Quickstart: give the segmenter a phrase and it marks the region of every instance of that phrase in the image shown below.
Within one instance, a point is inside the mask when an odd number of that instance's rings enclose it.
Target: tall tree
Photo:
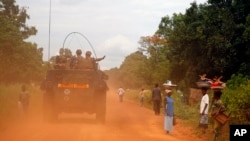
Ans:
[[[178,75],[176,69],[177,68],[183,68],[180,70],[186,70],[185,73],[179,74],[183,76],[183,74],[187,84],[192,84],[195,86],[194,82],[198,79],[198,75],[202,73],[206,73],[212,77],[216,75],[223,75],[226,80],[230,78],[231,74],[238,72],[241,65],[246,63],[242,58],[248,58],[246,55],[245,43],[242,39],[242,34],[244,30],[236,32],[241,27],[246,23],[235,24],[234,12],[232,12],[233,6],[232,1],[228,0],[212,0],[205,4],[197,5],[196,2],[191,3],[191,7],[187,9],[184,15],[178,14],[180,15],[174,14],[172,19],[163,18],[160,24],[157,32],[162,34],[168,38],[168,46],[164,47],[169,49],[168,55],[171,61],[171,76]],[[242,44],[238,47],[236,47],[237,42]]]
[[[190,8],[187,10],[185,15],[181,14],[174,14],[172,18],[167,17],[163,17],[159,26],[157,33],[161,34],[168,39],[168,43],[164,47],[167,53],[166,55],[170,62],[170,76],[177,80],[177,83],[185,78],[186,84],[190,85],[194,79],[197,79],[197,75],[196,70],[198,70],[200,64],[203,64],[205,60],[201,60],[205,57],[202,57],[203,52],[204,41],[202,40],[204,37],[202,32],[204,28],[203,26],[202,19],[203,18],[200,9],[196,3],[192,3]]]
[[[139,43],[140,44],[139,51],[143,53],[147,58],[146,63],[147,64],[148,78],[145,82],[149,82],[147,84],[153,85],[151,84],[153,83],[162,83],[167,79],[169,79],[169,62],[167,58],[166,57],[166,51],[168,51],[164,49],[165,44],[167,44],[167,40],[162,36],[158,35],[160,34],[156,34],[152,36],[141,37]]]
[[[146,58],[141,52],[137,51],[138,52],[135,52],[126,57],[119,70],[119,75],[118,79],[122,82],[124,87],[132,88],[136,88],[140,87],[145,84],[145,78],[148,78],[147,73],[148,73],[146,63]]]
[[[250,58],[250,44],[248,36],[250,33],[249,26],[250,6],[250,1],[246,0],[239,0],[235,1],[232,1],[231,8],[231,12],[233,15],[233,19],[235,23],[235,29],[234,34],[232,38],[231,43],[233,47],[230,51],[231,54],[233,54],[231,58],[228,58],[228,60],[226,60],[230,62],[228,69],[241,73],[250,77],[250,62],[249,64]]]
[[[29,19],[29,15],[26,12],[26,8],[19,8],[19,6],[15,4],[15,0],[0,0],[0,25],[1,23],[0,32],[0,59],[1,57],[0,64],[0,78],[1,82],[7,83],[20,82],[27,82],[32,81],[36,79],[41,78],[42,68],[42,49],[36,47],[38,45],[23,41],[33,35],[35,35],[37,31],[33,26],[30,27],[26,25],[26,20]]]

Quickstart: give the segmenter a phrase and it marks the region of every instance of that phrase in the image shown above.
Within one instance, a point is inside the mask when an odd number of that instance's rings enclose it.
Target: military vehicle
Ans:
[[[106,82],[108,76],[104,72],[100,70],[97,62],[95,69],[60,69],[56,68],[47,71],[46,77],[41,86],[44,91],[43,98],[43,109],[44,119],[47,121],[52,121],[57,119],[60,113],[83,113],[96,114],[96,118],[98,121],[105,122],[106,108],[106,93],[108,89]]]

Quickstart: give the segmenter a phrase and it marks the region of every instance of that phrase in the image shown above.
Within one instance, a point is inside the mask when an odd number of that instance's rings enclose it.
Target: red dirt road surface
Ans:
[[[170,141],[205,141],[205,139],[196,137],[192,130],[192,128],[182,125],[180,121],[178,123],[174,128],[174,131],[170,134],[166,134],[163,128],[163,115],[155,116],[153,111],[140,106],[136,103],[129,101],[125,99],[123,103],[120,103],[115,89],[110,89],[107,94],[107,109],[106,122],[105,124],[97,123],[95,120],[95,115],[79,114],[61,114],[59,117],[59,121],[55,123],[48,123],[42,121],[42,116],[37,115],[37,118],[32,118],[27,121],[21,122],[16,122],[4,127],[0,131],[0,141],[102,141]]]

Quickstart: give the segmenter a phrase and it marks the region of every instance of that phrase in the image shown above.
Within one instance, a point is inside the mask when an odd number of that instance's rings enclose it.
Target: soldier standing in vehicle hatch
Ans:
[[[104,59],[106,57],[104,56],[101,58],[95,58],[91,57],[91,53],[92,54],[90,51],[86,51],[85,58],[85,68],[88,69],[97,69],[96,64],[97,61],[100,61]]]
[[[55,69],[67,69],[67,58],[65,57],[64,50],[62,47],[59,52],[59,55],[56,56],[55,61],[55,67],[54,65]]]
[[[77,69],[84,69],[85,65],[84,61],[84,57],[82,57],[82,50],[78,49],[76,51],[76,56],[73,61],[74,63],[74,68]]]

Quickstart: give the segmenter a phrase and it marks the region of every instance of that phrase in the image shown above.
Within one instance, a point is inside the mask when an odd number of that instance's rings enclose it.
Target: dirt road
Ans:
[[[108,92],[107,103],[107,114],[106,123],[104,124],[97,123],[95,120],[95,115],[71,115],[63,114],[59,116],[59,122],[51,124],[43,122],[41,117],[39,116],[36,118],[30,119],[21,123],[14,123],[0,130],[0,141],[102,141],[170,141],[205,141],[204,139],[196,137],[190,129],[192,128],[183,126],[180,122],[174,127],[174,131],[170,134],[166,134],[163,129],[163,115],[157,116],[154,115],[153,111],[140,106],[137,104],[130,101],[126,100],[122,103],[119,102],[115,90],[110,89]]]

